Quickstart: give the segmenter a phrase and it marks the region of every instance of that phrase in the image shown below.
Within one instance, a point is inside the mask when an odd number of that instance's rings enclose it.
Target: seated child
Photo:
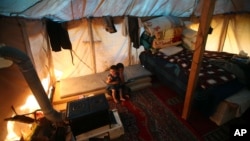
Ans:
[[[115,66],[117,66],[119,76],[120,76],[121,81],[120,85],[122,89],[123,95],[128,98],[129,98],[129,95],[128,94],[130,90],[130,88],[128,88],[125,84],[124,69],[124,65],[121,63],[119,63]]]
[[[117,92],[119,92],[120,99],[121,101],[125,101],[124,97],[123,99],[122,91],[120,83],[121,83],[121,80],[119,76],[117,67],[116,65],[112,65],[110,68],[108,77],[107,78],[106,82],[108,85],[107,90],[111,90],[112,94],[112,97],[115,103],[118,103],[117,96]]]

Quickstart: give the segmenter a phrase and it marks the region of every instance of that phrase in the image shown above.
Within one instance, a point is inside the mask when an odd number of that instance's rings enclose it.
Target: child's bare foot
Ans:
[[[113,99],[115,103],[118,103],[117,99]]]
[[[125,99],[124,98],[120,98],[121,101],[125,101]]]
[[[127,98],[131,97],[127,94],[124,96]]]

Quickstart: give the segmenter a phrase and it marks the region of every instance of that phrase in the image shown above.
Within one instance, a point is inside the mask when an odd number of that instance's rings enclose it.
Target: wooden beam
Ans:
[[[208,30],[209,29],[213,14],[215,4],[215,0],[203,0],[203,6],[201,15],[199,19],[199,27],[198,31],[197,36],[193,58],[190,72],[189,77],[187,89],[185,97],[184,105],[182,114],[182,118],[183,118],[186,120],[189,116],[191,108],[192,101],[194,92],[196,88],[198,77],[199,72],[202,59],[205,48],[207,38]]]
[[[94,74],[97,72],[96,67],[96,58],[95,49],[94,38],[92,26],[92,17],[88,17],[90,18],[87,18],[88,26],[88,30],[90,38],[90,42],[92,53],[92,60],[94,68]]]

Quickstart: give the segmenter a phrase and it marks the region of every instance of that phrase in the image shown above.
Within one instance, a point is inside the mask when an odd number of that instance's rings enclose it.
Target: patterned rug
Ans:
[[[220,126],[217,125],[213,122],[207,117],[201,114],[201,113],[194,109],[191,110],[191,113],[188,119],[184,121],[181,118],[183,107],[184,99],[177,94],[166,86],[156,86],[158,87],[154,87],[150,88],[155,96],[162,102],[163,102],[165,106],[169,108],[173,114],[181,120],[189,129],[193,130],[196,136],[198,136],[202,138],[201,140],[208,141],[229,141],[230,133],[230,127],[236,123],[242,123],[240,122],[247,123],[245,122],[247,121],[242,118],[238,118]],[[248,118],[248,117],[249,116],[245,117]]]
[[[110,109],[114,109],[114,108],[118,109],[119,114],[125,130],[125,133],[121,140],[130,141],[190,141],[201,140],[200,136],[196,136],[196,133],[182,122],[181,122],[179,118],[177,117],[154,95],[150,89],[147,89],[133,92],[128,100],[124,102],[116,104],[111,100],[109,101]]]
[[[183,120],[181,117],[183,106],[183,99],[170,89],[164,86],[155,86],[157,87],[152,87],[139,91],[133,92],[128,100],[124,102],[116,104],[111,100],[109,101],[110,109],[117,109],[118,111],[125,130],[125,135],[116,140],[133,141],[193,141],[197,140],[206,141],[229,141],[230,129],[231,126],[241,124],[245,125],[246,124],[250,125],[250,108],[241,118],[237,118],[223,125],[218,126],[206,117],[201,115],[198,111],[192,110],[190,116],[188,120]]]

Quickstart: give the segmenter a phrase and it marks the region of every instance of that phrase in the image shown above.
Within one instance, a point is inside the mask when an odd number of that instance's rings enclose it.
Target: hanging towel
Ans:
[[[117,31],[114,25],[113,20],[111,16],[103,16],[103,18],[105,25],[105,30],[108,32],[113,33],[117,32]]]
[[[138,48],[140,47],[139,36],[139,27],[138,18],[136,17],[129,16],[128,19],[128,30],[130,39],[133,44],[133,47]]]
[[[47,19],[46,22],[46,26],[49,37],[52,50],[56,52],[61,51],[61,48],[66,49],[72,49],[72,46],[69,37],[68,31],[67,31],[65,23],[61,23],[55,22],[51,20]]]

